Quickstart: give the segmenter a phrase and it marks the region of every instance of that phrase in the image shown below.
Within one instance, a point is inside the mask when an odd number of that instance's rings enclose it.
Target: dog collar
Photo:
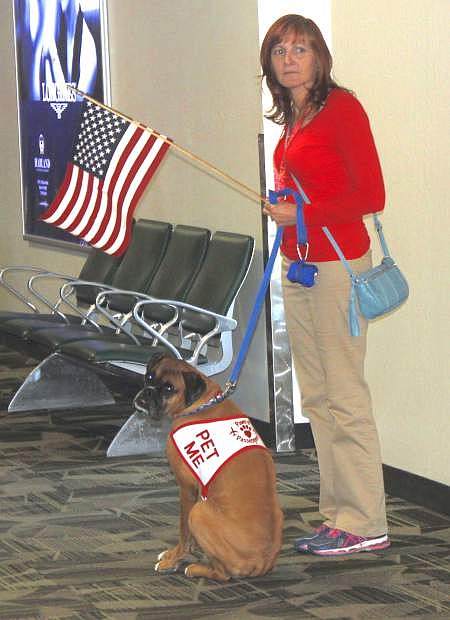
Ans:
[[[199,413],[204,411],[222,402],[232,394],[236,388],[236,383],[227,382],[224,391],[220,390],[208,401],[202,404],[198,407],[193,410],[188,411],[181,413],[174,417],[174,419],[185,417]]]

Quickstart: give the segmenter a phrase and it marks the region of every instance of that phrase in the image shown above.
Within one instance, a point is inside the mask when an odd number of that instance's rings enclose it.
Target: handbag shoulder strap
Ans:
[[[373,218],[375,227],[382,250],[384,257],[391,257],[388,247],[382,228],[382,225],[380,220],[376,214],[373,214]],[[322,227],[323,231],[332,245],[350,275],[353,273],[345,257],[336,241],[328,227]]]
[[[355,274],[354,273],[344,255],[341,249],[328,227],[323,227],[322,229],[325,234],[342,262],[345,268],[351,277]]]
[[[388,247],[383,231],[383,228],[380,220],[376,214],[374,213],[373,215],[374,223],[378,236],[383,253],[384,257],[391,257]]]
[[[299,182],[292,172],[290,172],[290,174],[295,183],[300,194],[305,204],[310,204],[310,201]]]

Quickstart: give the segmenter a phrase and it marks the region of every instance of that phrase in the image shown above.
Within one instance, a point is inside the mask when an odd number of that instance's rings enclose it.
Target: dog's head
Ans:
[[[160,419],[165,415],[175,416],[198,400],[207,390],[207,379],[186,362],[169,357],[158,355],[150,359],[147,367],[144,382],[144,387],[139,391],[134,400],[134,405],[137,410],[145,413],[154,419]]]

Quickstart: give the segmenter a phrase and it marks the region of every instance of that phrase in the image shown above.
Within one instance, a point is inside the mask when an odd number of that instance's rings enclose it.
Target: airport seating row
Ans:
[[[26,307],[23,311],[0,311],[0,340],[10,347],[27,351],[41,360],[10,401],[8,412],[93,407],[116,402],[105,378],[112,375],[140,386],[149,358],[160,353],[184,359],[209,376],[223,371],[231,364],[233,356],[232,333],[238,324],[233,316],[235,300],[248,272],[254,252],[254,241],[251,236],[222,231],[211,232],[205,228],[141,219],[134,224],[131,242],[125,254],[118,259],[92,248],[78,276],[69,276],[35,267],[11,266],[0,270],[0,285]],[[54,297],[47,293],[52,283],[57,284]]]

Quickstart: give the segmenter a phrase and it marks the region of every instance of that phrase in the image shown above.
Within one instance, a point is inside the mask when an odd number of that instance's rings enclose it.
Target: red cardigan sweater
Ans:
[[[295,126],[287,143],[285,129],[274,152],[274,163],[278,189],[289,187],[296,190],[295,184],[290,175],[290,170],[296,177],[312,204],[304,204],[304,215],[309,244],[308,261],[314,262],[340,260],[322,230],[322,226],[328,226],[347,259],[359,258],[366,253],[370,245],[370,240],[362,218],[366,214],[383,211],[385,196],[381,168],[366,112],[356,98],[348,92],[338,88],[331,91],[323,108],[304,128]],[[296,241],[296,226],[287,226],[284,230],[281,252],[292,260],[297,260]]]

